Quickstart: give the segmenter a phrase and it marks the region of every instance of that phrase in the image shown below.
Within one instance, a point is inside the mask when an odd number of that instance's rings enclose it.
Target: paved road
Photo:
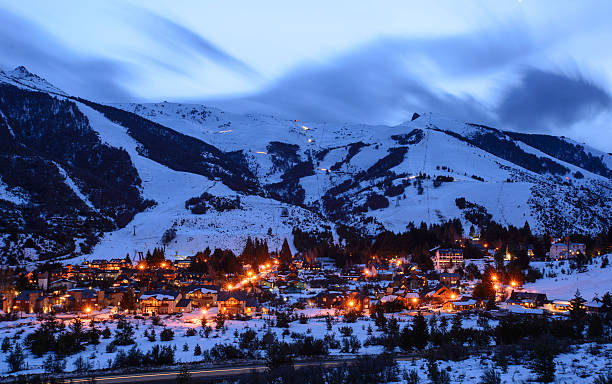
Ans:
[[[175,383],[179,370],[174,371],[165,371],[146,373],[129,374],[108,376],[95,377],[95,383],[110,384],[131,383],[154,382],[157,384],[171,383]],[[247,366],[241,366],[230,368],[221,368],[197,369],[190,372],[192,379],[216,378],[236,376],[241,375],[248,374],[254,371],[260,372],[265,371],[266,365],[249,365]],[[331,367],[338,366],[351,361],[350,359],[345,361],[307,362],[294,364],[295,369],[311,366],[316,366],[321,365],[325,367]],[[74,378],[69,382],[74,383],[90,383],[92,379],[86,378]]]

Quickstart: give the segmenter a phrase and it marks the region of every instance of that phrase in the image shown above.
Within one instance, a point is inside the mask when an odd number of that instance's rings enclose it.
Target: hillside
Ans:
[[[384,229],[400,232],[412,223],[434,223],[459,217],[465,225],[485,225],[490,219],[506,225],[522,226],[526,220],[534,231],[561,234],[572,232],[598,232],[612,223],[611,156],[565,139],[542,135],[517,134],[425,113],[397,126],[305,122],[255,114],[241,115],[202,105],[165,103],[103,105],[66,94],[22,67],[0,74],[0,131],[3,161],[0,179],[1,230],[5,260],[11,262],[64,257],[117,257],[164,245],[169,255],[189,255],[208,246],[240,250],[247,236],[266,238],[272,250],[278,248],[294,227],[315,231],[342,223],[372,234]]]

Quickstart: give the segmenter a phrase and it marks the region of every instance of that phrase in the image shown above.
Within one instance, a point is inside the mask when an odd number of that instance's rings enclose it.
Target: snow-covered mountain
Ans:
[[[104,105],[72,97],[21,67],[14,71],[0,74],[0,133],[11,145],[3,149],[5,166],[0,171],[0,209],[4,209],[1,224],[5,255],[12,255],[25,244],[41,256],[117,257],[165,244],[168,254],[189,255],[208,246],[240,250],[247,236],[266,238],[272,249],[279,247],[284,237],[290,238],[293,227],[317,231],[343,223],[371,233],[383,230],[402,231],[411,223],[434,223],[458,217],[466,224],[486,225],[489,220],[519,226],[528,221],[532,229],[562,234],[569,232],[596,232],[611,225],[612,218],[612,156],[564,138],[507,132],[476,124],[461,122],[428,113],[396,126],[303,122],[255,114],[241,115],[202,105],[165,103]],[[51,198],[34,181],[44,175],[55,195]],[[70,232],[60,225],[49,226],[55,221],[72,223]],[[18,163],[24,159],[41,162],[36,167]],[[48,252],[59,243],[64,244],[61,252]],[[71,247],[69,237],[78,238]]]

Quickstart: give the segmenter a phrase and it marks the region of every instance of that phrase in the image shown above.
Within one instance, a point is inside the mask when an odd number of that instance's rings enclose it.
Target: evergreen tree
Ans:
[[[135,310],[137,307],[137,301],[133,288],[128,288],[124,294],[122,299],[121,304],[122,309],[127,310]]]
[[[413,317],[412,331],[413,335],[414,345],[416,348],[421,349],[425,348],[429,339],[429,334],[426,321],[423,315],[419,312],[416,316]]]
[[[10,353],[6,356],[5,360],[10,368],[10,372],[16,372],[21,370],[25,359],[25,355],[21,346],[20,343],[16,343]]]
[[[539,382],[550,382],[554,381],[555,375],[556,365],[554,361],[554,355],[548,346],[540,344],[535,347],[534,352],[534,356],[532,361],[530,365],[532,370],[536,375]]]
[[[287,239],[285,238],[282,245],[281,251],[279,255],[279,262],[284,265],[288,265],[291,261],[292,259],[292,255]]]

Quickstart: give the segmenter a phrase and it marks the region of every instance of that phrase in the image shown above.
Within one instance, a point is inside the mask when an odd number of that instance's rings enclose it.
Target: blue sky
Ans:
[[[66,91],[100,101],[188,101],[203,102],[238,111],[269,112],[304,120],[351,121],[394,124],[405,120],[414,112],[432,111],[462,120],[484,123],[507,129],[565,135],[608,152],[612,151],[612,48],[612,2],[599,1],[537,1],[533,0],[465,1],[192,1],[0,1],[0,67],[6,70],[22,64]]]

